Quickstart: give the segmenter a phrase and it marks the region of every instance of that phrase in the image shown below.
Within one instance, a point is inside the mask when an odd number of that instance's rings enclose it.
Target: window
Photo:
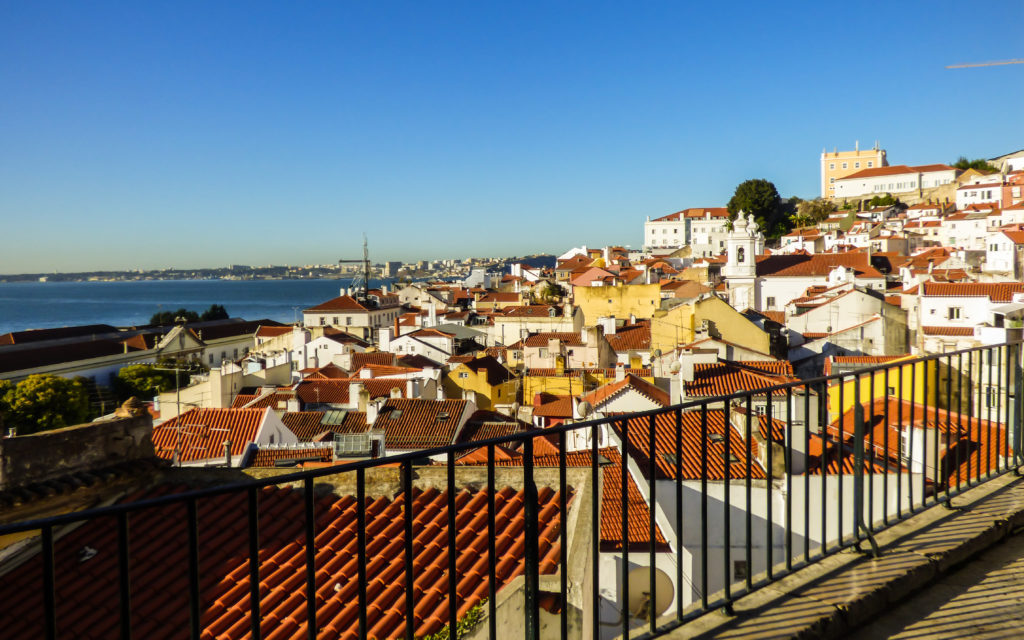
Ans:
[[[333,318],[333,325],[337,325],[339,324],[338,317],[336,316],[334,317]]]
[[[540,347],[538,353],[539,357],[545,358],[549,356],[549,353],[548,348],[544,347]]]
[[[997,407],[998,403],[998,390],[993,387],[988,387],[986,395],[986,407],[988,408]]]
[[[214,362],[214,354],[212,353],[210,354],[209,355],[209,360],[210,364],[213,364]]]
[[[776,297],[769,296],[768,298],[767,296],[766,304],[768,308],[774,308],[776,303],[775,298]]]
[[[947,311],[947,318],[951,320],[956,319],[960,319],[961,315],[961,307],[949,307]]]
[[[896,387],[894,386],[888,386],[887,389],[887,395],[891,396],[895,396],[896,394]]]
[[[833,184],[835,182],[835,178],[833,177],[832,176],[829,180],[830,184]]]
[[[467,372],[459,372],[458,377],[461,379],[468,379],[469,376]]]
[[[830,170],[834,170],[835,168],[835,163],[829,163],[829,168]]]
[[[873,161],[867,161],[867,165],[865,165],[869,168],[872,168],[873,166]]]
[[[849,168],[848,167],[848,163],[847,162],[843,162],[842,164],[842,168],[845,169]]]
[[[325,326],[326,324],[326,317],[322,316],[319,318],[319,322],[320,326]]]
[[[860,168],[860,162],[855,162],[854,167],[855,168]]]
[[[737,253],[739,262],[745,262],[745,248],[743,247],[739,247]]]
[[[347,326],[351,326],[352,324],[352,317],[348,316],[347,318],[346,316],[346,324]]]

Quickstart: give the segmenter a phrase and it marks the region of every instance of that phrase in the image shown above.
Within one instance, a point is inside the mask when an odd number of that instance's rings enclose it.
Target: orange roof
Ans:
[[[625,325],[616,329],[614,334],[605,334],[605,337],[612,347],[613,351],[620,352],[633,350],[640,351],[646,351],[650,349],[651,343],[651,330],[649,322],[640,322],[633,325]]]
[[[670,398],[668,393],[651,383],[631,374],[627,374],[623,380],[606,384],[586,394],[580,396],[580,400],[589,402],[596,407],[603,402],[628,388],[632,389],[663,407],[670,405]]]
[[[740,391],[751,390],[771,386],[797,380],[794,376],[791,363],[783,361],[768,362],[744,361],[740,362],[701,363],[694,366],[694,380],[685,382],[685,389],[688,396],[704,397],[726,395]],[[784,395],[784,391],[776,390],[773,395]]]
[[[304,312],[318,312],[349,311],[364,312],[370,310],[354,298],[348,295],[344,295],[332,299],[310,308],[304,310]]]
[[[158,457],[172,460],[177,449],[180,462],[190,462],[212,458],[224,458],[224,441],[231,441],[230,451],[232,456],[241,456],[255,439],[258,429],[265,419],[268,409],[194,408],[153,428],[153,441]]]
[[[756,270],[758,276],[788,277],[826,276],[836,267],[854,268],[856,277],[865,278],[884,278],[883,274],[870,265],[868,253],[861,251],[850,251],[843,253],[815,254],[811,255],[805,254],[767,255],[757,256]]]
[[[412,543],[416,638],[440,632],[448,622],[448,494],[432,489],[367,500],[365,515],[368,637],[401,638],[405,631],[404,551],[406,543],[402,515],[409,499],[416,524]],[[180,503],[143,510],[132,515],[130,579],[133,592],[133,632],[136,637],[159,640],[177,637],[189,626],[188,594],[187,523]],[[247,512],[245,491],[198,500],[199,552],[203,569],[199,627],[203,638],[239,639],[248,635],[250,606],[248,538],[236,530]],[[306,550],[303,543],[303,491],[275,487],[260,492],[259,572],[263,638],[306,638]],[[120,623],[109,607],[118,597],[117,533],[109,519],[99,518],[67,532],[55,549],[58,569],[57,617],[76,637],[117,638]],[[487,536],[489,491],[461,490],[454,496],[458,617],[488,596],[488,542],[494,539],[497,587],[503,588],[524,572],[524,492],[505,487],[494,492],[496,530],[494,538]],[[319,633],[323,638],[355,638],[358,632],[357,527],[356,497],[331,494],[316,498],[315,587]],[[0,592],[7,611],[19,611],[4,620],[4,637],[13,640],[38,638],[44,625],[43,590],[38,587],[43,558],[37,553],[5,575]],[[561,531],[560,495],[549,487],[538,488],[539,573],[548,575],[558,569]],[[164,487],[137,496],[148,499],[173,492]],[[88,546],[100,552],[81,563],[80,552]]]
[[[501,315],[507,317],[553,317],[558,317],[562,315],[558,307],[553,305],[526,305],[524,306],[514,306],[506,307],[501,311]]]
[[[962,282],[941,283],[937,282],[925,282],[921,293],[925,296],[960,297],[988,297],[994,302],[1012,302],[1014,294],[1024,293],[1024,282],[998,282],[994,283]]]
[[[347,411],[341,424],[323,423],[325,412],[319,411],[285,412],[281,417],[282,422],[303,442],[313,441],[324,434],[343,433],[363,433],[370,427],[366,422],[366,413],[359,411]]]
[[[655,456],[656,478],[661,479],[698,479],[702,477],[702,452],[707,450],[707,479],[712,480],[724,480],[726,469],[724,456],[725,450],[725,433],[728,432],[730,453],[733,457],[729,470],[731,478],[746,478],[746,446],[742,437],[728,422],[725,412],[721,410],[707,411],[708,441],[701,441],[701,411],[685,411],[681,412],[682,444],[681,458],[677,457],[675,415],[671,413],[658,414],[655,418]],[[645,475],[649,466],[649,417],[628,419],[630,454]],[[751,478],[765,478],[764,470],[752,459]],[[622,428],[613,421],[612,425],[621,436]]]
[[[303,381],[296,386],[296,394],[303,403],[348,404],[350,400],[349,395],[349,390],[352,383],[362,384],[369,393],[371,398],[389,397],[392,389],[398,389],[404,394],[406,390],[406,383],[405,379],[371,378],[350,378],[339,380],[321,380]]]
[[[291,333],[295,329],[291,326],[261,326],[258,329],[255,335],[258,338],[271,338]]]
[[[944,336],[974,336],[974,327],[968,327],[934,326],[923,326],[922,329],[925,335]]]
[[[729,213],[727,207],[713,207],[709,208],[689,208],[654,219],[652,222],[669,221],[677,221],[686,218],[704,218],[708,213],[713,218],[722,218],[729,217]]]
[[[582,346],[583,342],[579,333],[565,332],[546,332],[534,334],[530,336],[524,341],[524,345],[528,347],[547,347],[550,340],[554,339],[564,344],[572,346]]]
[[[253,467],[275,467],[280,460],[288,460],[310,462],[332,462],[334,458],[333,447],[320,447],[307,449],[259,449],[248,466]]]
[[[449,445],[453,443],[467,403],[463,400],[448,400],[440,401],[417,399],[388,399],[379,409],[377,419],[372,426],[376,429],[384,428],[385,434],[385,441],[387,449],[419,449]]]
[[[943,164],[931,164],[918,166],[894,165],[883,167],[868,168],[846,176],[837,180],[845,180],[876,177],[891,175],[913,174],[940,171],[954,170],[954,168]]]

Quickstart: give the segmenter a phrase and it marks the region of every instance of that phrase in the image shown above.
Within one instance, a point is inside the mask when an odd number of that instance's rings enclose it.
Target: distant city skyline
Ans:
[[[985,5],[985,20],[960,18],[972,10],[959,3],[869,5],[820,3],[700,6],[699,10],[679,3],[607,4],[327,4],[319,5],[178,3],[160,6],[111,2],[54,5],[10,4],[0,22],[0,83],[6,95],[0,105],[0,273],[216,267],[231,264],[318,264],[359,256],[365,231],[373,261],[560,253],[571,246],[642,245],[642,221],[688,207],[723,206],[745,178],[767,178],[786,196],[817,197],[820,151],[881,144],[891,164],[947,163],[961,156],[988,158],[1020,149],[1020,105],[1024,103],[1024,65],[946,70],[948,64],[1020,58],[1024,3],[999,1]]]

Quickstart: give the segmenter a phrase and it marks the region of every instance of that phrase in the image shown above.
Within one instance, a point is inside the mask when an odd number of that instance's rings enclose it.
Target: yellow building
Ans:
[[[661,284],[646,284],[644,285],[594,286],[573,286],[574,303],[583,311],[584,325],[594,325],[599,317],[614,317],[620,319],[627,319],[632,315],[639,319],[652,318],[659,309],[661,298]]]
[[[544,393],[561,396],[570,395],[577,397],[615,380],[615,369],[578,369],[567,372],[551,370],[531,370],[522,378],[523,392],[523,404],[529,404],[537,393]],[[654,379],[650,369],[627,369],[623,373],[630,373],[650,383],[654,384]]]
[[[651,350],[658,349],[663,353],[669,353],[678,346],[692,343],[698,339],[698,333],[703,327],[707,328],[712,336],[756,352],[771,354],[770,335],[764,331],[720,298],[713,295],[707,295],[696,301],[679,305],[666,311],[660,309],[651,320]]]
[[[938,390],[938,407],[944,409],[949,405],[948,386],[955,398],[960,392],[961,386],[964,391],[964,400],[969,396],[970,381],[959,379],[955,369],[950,369],[944,361],[913,362],[886,371],[878,371],[874,375],[866,374],[846,380],[841,384],[833,381],[828,390],[828,408],[831,416],[837,416],[848,411],[854,406],[859,389],[859,399],[861,404],[889,397],[896,398],[934,409],[936,402],[936,390]],[[912,362],[917,356],[906,355],[904,359]],[[881,362],[864,366],[877,366]]]
[[[448,398],[459,399],[466,398],[467,393],[472,394],[471,398],[481,410],[494,410],[496,405],[509,405],[517,401],[517,383],[515,375],[492,356],[485,355],[451,367],[443,381],[443,387]]]
[[[823,150],[821,157],[821,197],[832,199],[835,193],[834,182],[839,179],[868,168],[875,168],[888,166],[885,150],[879,149],[876,142],[875,148],[861,151],[856,143],[854,151],[838,151],[828,152]]]

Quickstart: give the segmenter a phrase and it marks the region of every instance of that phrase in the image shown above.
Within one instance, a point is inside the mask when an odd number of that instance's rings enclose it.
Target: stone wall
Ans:
[[[147,414],[79,425],[27,435],[0,439],[0,489],[22,486],[74,473],[95,470],[128,461],[155,457],[152,435],[152,420]]]

